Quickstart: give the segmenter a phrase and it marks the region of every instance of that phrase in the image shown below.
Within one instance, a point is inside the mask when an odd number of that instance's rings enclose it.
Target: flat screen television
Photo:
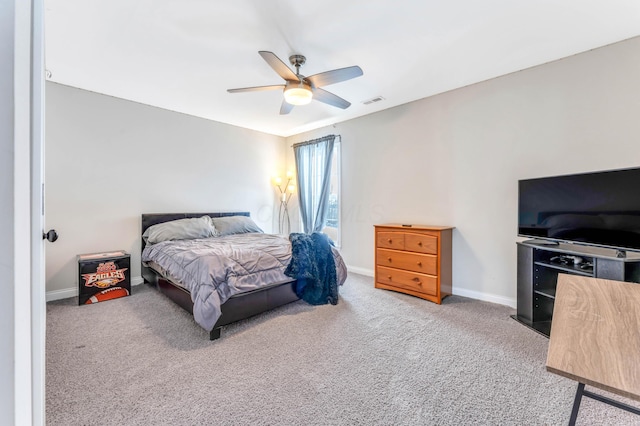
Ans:
[[[627,169],[519,180],[518,213],[518,235],[551,241],[576,243],[625,250],[640,251],[640,168]]]

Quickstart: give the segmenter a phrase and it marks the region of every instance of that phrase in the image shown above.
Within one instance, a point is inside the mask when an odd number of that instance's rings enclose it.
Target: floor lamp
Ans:
[[[290,219],[288,209],[288,204],[292,195],[295,190],[295,185],[290,182],[293,180],[293,172],[287,171],[286,175],[287,182],[283,186],[283,180],[279,176],[275,178],[275,185],[279,192],[280,205],[279,206],[279,213],[278,232],[281,234],[290,234]]]

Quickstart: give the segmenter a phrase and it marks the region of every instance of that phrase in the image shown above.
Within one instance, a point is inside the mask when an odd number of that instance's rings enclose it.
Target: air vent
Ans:
[[[385,100],[383,99],[386,99],[381,96],[376,96],[378,97],[375,97],[366,101],[363,101],[363,104],[366,105],[367,105],[379,102]]]

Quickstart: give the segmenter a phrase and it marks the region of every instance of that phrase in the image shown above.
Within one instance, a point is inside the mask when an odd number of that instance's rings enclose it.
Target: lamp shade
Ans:
[[[311,102],[313,94],[309,85],[301,81],[299,82],[288,82],[284,90],[284,97],[286,102],[293,105],[305,105]]]

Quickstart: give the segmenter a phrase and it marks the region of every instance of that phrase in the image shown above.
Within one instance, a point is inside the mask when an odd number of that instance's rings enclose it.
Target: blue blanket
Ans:
[[[338,302],[338,289],[336,267],[329,238],[324,234],[316,232],[312,234],[292,233],[289,238],[292,245],[292,259],[285,271],[285,275],[297,279],[296,290],[297,296],[312,305],[320,305],[330,303],[335,306]]]

